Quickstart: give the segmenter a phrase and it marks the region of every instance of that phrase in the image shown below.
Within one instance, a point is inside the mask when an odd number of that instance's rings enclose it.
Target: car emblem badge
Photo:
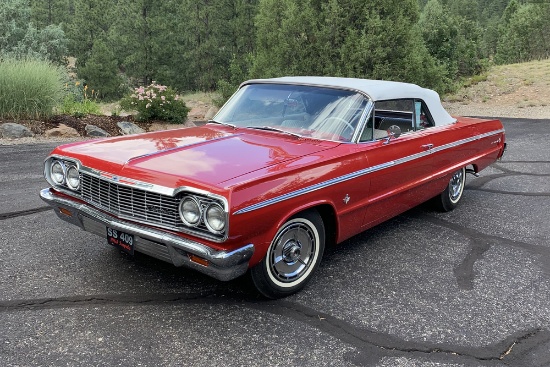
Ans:
[[[343,200],[344,203],[347,204],[348,204],[348,203],[350,200],[350,198],[348,194],[347,193]]]

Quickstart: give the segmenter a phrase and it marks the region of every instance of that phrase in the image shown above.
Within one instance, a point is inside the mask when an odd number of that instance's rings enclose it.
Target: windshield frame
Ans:
[[[239,88],[223,106],[213,118],[216,122],[236,127],[234,128],[274,127],[268,131],[284,130],[279,133],[310,139],[333,141],[340,143],[357,143],[362,132],[365,127],[369,116],[372,112],[374,104],[371,97],[364,92],[353,88],[339,87],[318,84],[298,83],[274,81],[272,82],[264,80],[260,82],[258,81],[244,82]],[[285,126],[279,125],[270,126],[250,118],[250,126],[245,123],[241,124],[233,118],[228,118],[229,115],[236,113],[238,108],[238,103],[243,103],[241,100],[249,87],[262,86],[266,85],[272,85],[275,87],[288,88],[297,87],[295,91],[290,91],[283,101],[284,104],[288,100],[293,101],[297,98],[292,98],[293,93],[299,95],[306,92],[311,92],[327,90],[327,96],[332,94],[340,99],[349,99],[341,102],[348,103],[350,108],[341,110],[349,114],[354,109],[353,119],[348,120],[347,127],[349,137],[344,138],[343,136],[334,137],[322,136],[322,131],[301,129],[303,131],[299,131],[292,129],[286,130]],[[285,116],[284,111],[280,117],[282,125]],[[318,116],[316,114],[312,121],[311,125],[315,125],[315,120]],[[333,118],[338,119],[338,117],[329,115],[327,119]],[[360,101],[360,105],[354,105],[349,103],[356,103]],[[339,91],[343,92],[340,96],[336,93]],[[337,129],[333,126],[328,127],[332,129]],[[353,132],[349,133],[353,126]],[[275,115],[271,117],[275,120]]]

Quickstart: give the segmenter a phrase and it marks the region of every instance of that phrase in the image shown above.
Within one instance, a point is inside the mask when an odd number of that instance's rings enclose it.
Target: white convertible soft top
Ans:
[[[390,81],[374,80],[351,78],[298,76],[296,77],[286,77],[266,79],[259,79],[247,81],[242,85],[260,83],[269,83],[292,84],[323,86],[350,89],[359,91],[367,95],[374,101],[401,99],[419,99],[424,101],[428,108],[437,126],[449,124],[456,122],[456,119],[449,115],[442,105],[438,93],[432,90],[424,88],[414,84]]]

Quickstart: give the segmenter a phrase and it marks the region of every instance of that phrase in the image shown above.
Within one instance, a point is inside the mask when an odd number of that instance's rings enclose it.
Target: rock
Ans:
[[[117,122],[117,126],[119,127],[121,132],[123,135],[127,135],[143,133],[146,131],[143,129],[131,122],[125,121],[119,121],[121,122]]]
[[[106,137],[110,136],[110,134],[104,130],[98,127],[93,125],[88,124],[85,126],[86,134],[87,136],[96,137]]]
[[[6,138],[15,139],[26,137],[31,137],[35,135],[26,127],[22,125],[15,123],[4,123],[0,125],[0,137]]]
[[[210,107],[204,117],[205,121],[206,119],[207,121],[212,119],[218,111],[218,108],[214,107]]]
[[[46,137],[78,137],[80,136],[76,129],[70,127],[63,124],[58,124],[60,125],[56,128],[52,129],[46,131],[45,134]]]

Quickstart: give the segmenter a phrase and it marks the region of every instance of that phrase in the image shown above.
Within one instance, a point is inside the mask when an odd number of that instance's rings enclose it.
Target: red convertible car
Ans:
[[[44,173],[50,187],[41,191],[41,198],[53,207],[60,218],[104,238],[105,242],[131,254],[137,251],[179,266],[186,266],[220,280],[230,280],[249,272],[258,292],[270,298],[283,297],[302,289],[320,263],[326,244],[338,243],[430,199],[445,211],[453,210],[462,198],[466,172],[476,174],[502,156],[505,149],[505,135],[501,121],[451,117],[443,108],[436,92],[411,84],[372,80],[322,77],[286,77],[245,81],[212,121],[200,127],[73,143],[56,148],[45,161]]]

